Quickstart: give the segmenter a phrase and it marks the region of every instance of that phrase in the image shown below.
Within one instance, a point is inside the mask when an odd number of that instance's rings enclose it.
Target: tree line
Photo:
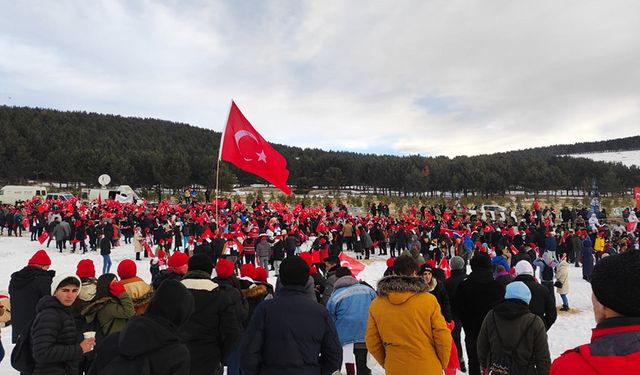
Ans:
[[[6,183],[22,183],[26,180],[57,182],[79,182],[94,186],[98,174],[110,173],[114,185],[125,184],[143,188],[159,187],[178,188],[194,184],[213,187],[215,183],[215,170],[221,133],[184,124],[148,118],[137,118],[82,112],[67,112],[48,109],[0,106],[0,180]],[[572,153],[640,149],[640,136],[596,142],[562,145],[477,156],[439,157],[377,155],[307,149],[275,144],[275,148],[287,159],[290,172],[289,182],[297,192],[304,192],[314,187],[333,189],[356,188],[368,189],[378,194],[400,193],[420,195],[447,192],[493,195],[513,190],[536,192],[547,190],[573,190],[590,191],[591,177],[597,177],[602,193],[623,193],[640,183],[640,168],[564,156]],[[220,186],[228,191],[234,184],[246,185],[265,182],[259,178],[244,172],[225,162],[220,162]]]

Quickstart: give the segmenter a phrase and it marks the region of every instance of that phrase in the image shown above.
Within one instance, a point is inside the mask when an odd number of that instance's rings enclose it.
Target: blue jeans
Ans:
[[[102,274],[109,273],[112,263],[110,257],[110,255],[102,255],[103,259],[103,265]]]
[[[183,247],[186,251],[188,245],[189,239],[190,241],[191,236],[183,236]]]
[[[563,305],[568,307],[569,305],[568,299],[566,294],[561,294],[561,298],[563,302]]]

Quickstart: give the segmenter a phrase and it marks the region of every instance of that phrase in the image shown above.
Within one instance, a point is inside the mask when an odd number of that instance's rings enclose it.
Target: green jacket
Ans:
[[[118,298],[110,296],[100,298],[83,309],[82,314],[90,325],[92,324],[97,317],[103,334],[106,336],[122,330],[130,318],[135,315],[135,311],[133,303],[129,295],[126,292],[121,294]]]
[[[513,350],[516,345],[515,351],[512,355],[512,363],[520,368],[520,374],[545,375],[549,373],[551,362],[545,325],[541,318],[530,312],[528,306],[520,300],[508,299],[495,306],[486,316],[481,327],[477,342],[478,356],[483,369],[490,367],[492,363],[502,355],[503,349]]]

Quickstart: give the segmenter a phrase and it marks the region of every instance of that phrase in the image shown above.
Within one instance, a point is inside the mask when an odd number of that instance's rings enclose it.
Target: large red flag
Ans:
[[[232,102],[227,124],[223,134],[222,139],[219,158],[230,163],[243,170],[261,177],[274,185],[288,195],[292,193],[287,184],[289,172],[287,169],[287,163],[284,157],[280,154],[256,131],[244,116],[234,102]]]
[[[637,208],[640,209],[640,186],[634,188],[634,196],[636,200]]]

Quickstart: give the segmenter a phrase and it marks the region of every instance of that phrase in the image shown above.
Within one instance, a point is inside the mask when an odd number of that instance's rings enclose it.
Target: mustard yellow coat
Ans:
[[[440,307],[435,297],[428,292],[428,286],[421,277],[389,276],[382,279],[378,285],[378,297],[371,303],[365,340],[368,350],[384,368],[387,375],[425,375],[436,374],[441,375],[449,360],[452,343],[452,336],[440,311]]]

